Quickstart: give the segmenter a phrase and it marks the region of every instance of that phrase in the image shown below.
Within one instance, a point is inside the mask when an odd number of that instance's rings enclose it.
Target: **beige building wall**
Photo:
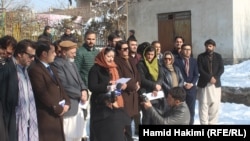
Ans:
[[[244,49],[250,48],[250,43],[249,45],[250,37],[249,38],[250,31],[250,23],[250,15],[249,8],[246,7],[250,5],[250,0],[209,0],[140,0],[142,1],[130,6],[128,16],[129,20],[128,25],[129,29],[136,29],[136,37],[139,43],[146,41],[150,42],[154,40],[158,40],[158,27],[157,14],[164,13],[169,13],[185,11],[191,11],[191,32],[194,58],[198,56],[197,55],[205,50],[204,44],[205,40],[210,39],[210,38],[216,41],[217,45],[216,51],[221,53],[226,62],[238,62],[234,60],[250,58],[250,52],[246,53]]]
[[[244,0],[236,1],[238,0],[233,0],[233,36],[234,40],[233,47],[234,52],[233,54],[234,58],[238,58],[249,59],[250,57],[250,10],[249,5],[250,7],[250,1],[248,0]],[[236,62],[239,60],[235,59],[235,63]]]

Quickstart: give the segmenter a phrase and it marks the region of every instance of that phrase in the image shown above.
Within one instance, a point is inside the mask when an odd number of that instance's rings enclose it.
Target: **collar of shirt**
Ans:
[[[45,67],[46,68],[51,65],[49,65],[49,64],[44,62],[40,60],[39,60]]]

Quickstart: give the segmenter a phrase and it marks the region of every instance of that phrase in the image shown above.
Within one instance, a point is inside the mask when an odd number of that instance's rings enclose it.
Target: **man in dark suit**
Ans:
[[[136,40],[135,34],[135,30],[131,29],[130,31],[129,29],[129,36],[127,40],[127,41],[133,39],[131,40]]]
[[[36,63],[32,65],[32,66],[29,70],[29,74],[31,82],[35,97],[37,110],[38,123],[39,133],[39,141],[65,141],[65,138],[63,128],[63,116],[68,110],[70,106],[70,101],[64,90],[62,85],[58,77],[56,69],[49,65],[53,62],[56,55],[55,48],[50,42],[46,41],[37,41],[37,48],[36,53],[37,57]]]
[[[17,105],[18,85],[17,77],[17,73],[15,65],[12,59],[13,54],[16,47],[17,43],[16,39],[11,36],[7,35],[0,38],[0,46],[2,54],[1,53],[0,68],[0,119],[0,140],[3,141],[7,140],[9,134],[9,140],[17,140],[16,125],[16,116],[15,109]],[[6,127],[7,133],[5,130]],[[8,107],[8,109],[5,108]]]
[[[1,124],[1,130],[0,135],[1,135],[0,139],[4,141],[7,141],[8,137],[10,140],[17,140],[16,123],[16,116],[15,109],[17,105],[18,97],[18,80],[16,68],[12,58],[8,58],[3,66],[1,66],[0,71],[0,102],[2,109],[1,108],[2,111],[1,116],[3,124]],[[5,127],[6,129],[7,132],[5,132]],[[5,125],[6,127],[3,126]]]
[[[204,43],[206,51],[205,52],[198,55],[198,60],[197,58],[199,72],[200,74],[197,86],[198,86],[198,93],[199,109],[199,113],[200,123],[203,124],[216,124],[218,120],[221,98],[221,82],[220,78],[224,71],[224,67],[223,60],[220,54],[215,52],[214,52],[216,45],[215,41],[211,39],[209,39]]]
[[[67,141],[79,140],[83,137],[84,129],[84,120],[83,112],[79,105],[79,104],[84,105],[86,102],[88,98],[88,93],[87,88],[83,81],[82,80],[80,75],[74,62],[74,59],[76,55],[77,44],[71,41],[67,40],[68,41],[64,41],[60,42],[59,46],[61,47],[61,57],[56,57],[56,58],[53,64],[57,69],[58,71],[59,78],[65,90],[67,95],[69,96],[71,103],[70,110],[63,116],[64,118],[64,130],[65,136]]]
[[[2,141],[6,141],[7,139],[7,134],[5,129],[4,116],[5,115],[3,109],[3,105],[5,100],[4,96],[2,92],[4,83],[2,82],[5,82],[4,77],[4,70],[2,65],[0,63],[0,85],[1,83],[0,88],[0,140]]]
[[[192,52],[192,46],[188,44],[184,44],[181,46],[181,50],[180,55],[175,58],[175,60],[174,64],[180,68],[182,75],[184,79],[184,88],[186,92],[186,102],[189,108],[190,112],[190,117],[191,115],[190,121],[190,125],[194,124],[195,109],[197,90],[196,83],[198,79],[199,72],[198,71],[197,61],[191,56]]]
[[[8,134],[7,138],[11,141],[24,140],[31,140],[38,141],[38,134],[37,119],[35,103],[33,92],[27,72],[27,68],[34,59],[35,55],[35,46],[33,41],[25,39],[20,41],[13,50],[14,50],[14,55],[7,58],[6,63],[1,69],[1,76],[0,85],[1,83],[0,92],[1,94],[0,99],[2,108],[3,106],[3,111],[5,119],[5,123]],[[3,137],[0,139],[4,141]]]

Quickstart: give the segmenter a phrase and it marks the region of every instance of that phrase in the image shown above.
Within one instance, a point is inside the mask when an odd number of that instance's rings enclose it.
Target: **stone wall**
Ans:
[[[222,97],[221,101],[224,102],[235,103],[239,104],[243,104],[247,106],[250,106],[250,88],[242,88],[226,87],[222,87]]]

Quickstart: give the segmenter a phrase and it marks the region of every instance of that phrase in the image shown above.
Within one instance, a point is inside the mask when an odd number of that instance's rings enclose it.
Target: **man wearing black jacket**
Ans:
[[[74,34],[71,33],[71,29],[67,27],[65,30],[64,34],[61,36],[61,40],[64,41],[71,41],[75,43],[77,43],[77,39],[74,35]]]
[[[206,51],[205,52],[200,54],[197,59],[199,74],[199,78],[197,86],[198,86],[198,92],[197,92],[199,104],[199,113],[200,123],[203,124],[216,124],[218,120],[220,106],[221,98],[221,82],[220,78],[224,71],[224,67],[223,60],[220,54],[215,52],[214,52],[216,45],[215,41],[211,39],[209,39],[204,43]]]

